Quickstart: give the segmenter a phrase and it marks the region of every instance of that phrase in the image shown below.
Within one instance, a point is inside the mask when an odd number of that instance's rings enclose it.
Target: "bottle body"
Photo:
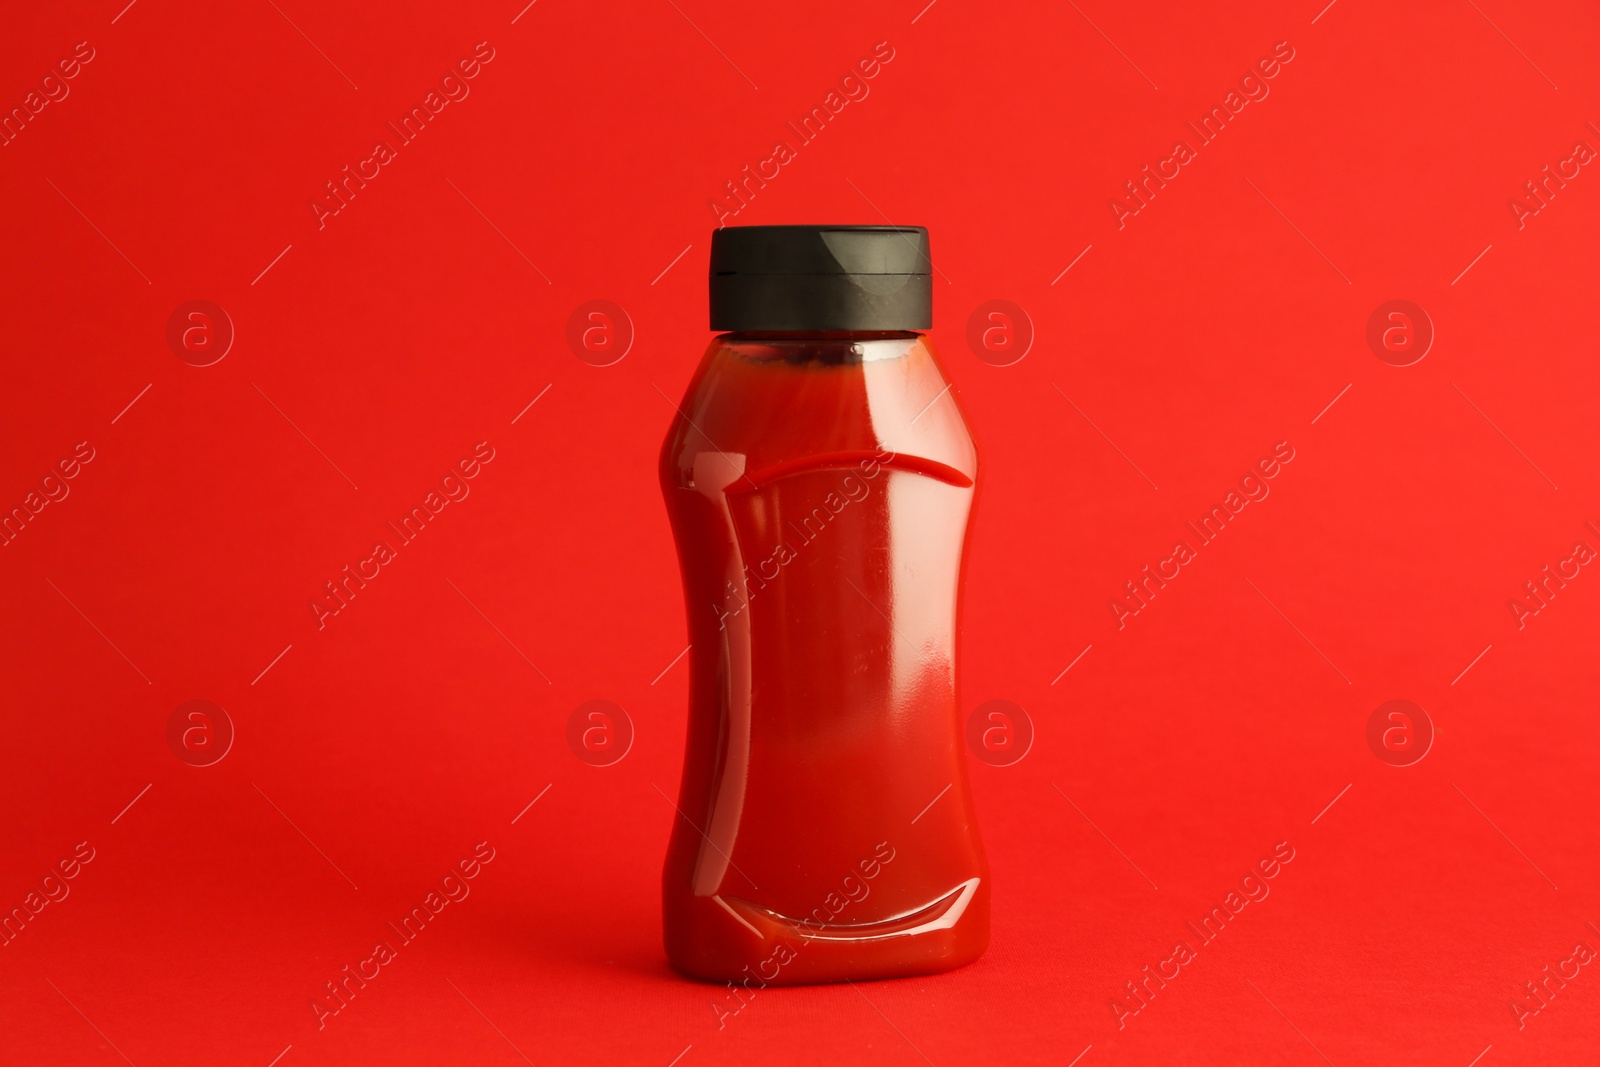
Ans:
[[[978,464],[972,441],[926,338],[907,331],[845,334],[727,334],[714,339],[669,430],[659,469],[681,563],[690,634],[690,709],[685,764],[663,883],[666,952],[676,967],[701,979],[768,985],[901,976],[949,969],[974,960],[987,946],[989,884],[967,780],[955,686],[955,650],[961,561]]]

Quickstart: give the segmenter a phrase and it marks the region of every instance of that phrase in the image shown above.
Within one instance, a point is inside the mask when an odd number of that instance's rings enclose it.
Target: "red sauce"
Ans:
[[[777,336],[727,334],[714,340],[691,383],[662,451],[660,474],[680,556],[691,643],[690,711],[684,771],[664,877],[665,945],[672,964],[694,977],[756,986],[904,976],[951,969],[977,959],[988,943],[988,876],[967,781],[955,684],[958,586],[978,459],[961,414],[925,338],[913,333]]]

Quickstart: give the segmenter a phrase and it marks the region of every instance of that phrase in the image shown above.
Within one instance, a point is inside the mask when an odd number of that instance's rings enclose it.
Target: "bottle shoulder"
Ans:
[[[692,483],[698,457],[707,452],[727,455],[744,472],[774,476],[811,467],[850,465],[867,456],[930,473],[944,480],[971,485],[977,475],[977,454],[951,387],[925,335],[904,334],[886,337],[754,339],[729,334],[712,339],[674,418],[661,454],[663,483],[685,485]]]

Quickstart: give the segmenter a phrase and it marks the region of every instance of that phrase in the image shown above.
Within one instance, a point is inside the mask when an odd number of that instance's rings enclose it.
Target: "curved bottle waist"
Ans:
[[[910,821],[936,797],[944,798],[914,828],[937,847],[910,849],[871,900],[851,905],[858,921],[871,923],[915,912],[965,885],[983,869],[965,778],[954,674],[959,569],[974,483],[967,472],[929,456],[833,449],[750,467],[725,451],[699,451],[690,464],[691,484],[669,489],[691,625],[691,724],[680,806],[694,826],[674,831],[676,872],[693,894],[738,900],[779,915],[810,914],[860,856],[906,843]]]

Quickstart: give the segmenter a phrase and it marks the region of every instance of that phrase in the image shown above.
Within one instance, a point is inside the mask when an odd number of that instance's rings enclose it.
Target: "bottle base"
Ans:
[[[676,972],[687,978],[706,983],[743,985],[749,988],[782,987],[874,981],[940,974],[960,969],[980,959],[987,947],[986,943],[971,951],[936,954],[929,958],[870,961],[861,959],[821,961],[807,966],[799,966],[803,949],[797,949],[791,962],[785,965],[775,958],[735,966],[738,961],[679,960],[669,953],[668,960]]]
[[[719,897],[695,897],[667,902],[665,946],[669,962],[679,973],[702,981],[743,985],[752,988],[903,978],[952,971],[976,961],[987,949],[989,938],[987,882],[974,878],[916,912],[879,922],[850,925],[819,925],[791,920],[742,900]]]

